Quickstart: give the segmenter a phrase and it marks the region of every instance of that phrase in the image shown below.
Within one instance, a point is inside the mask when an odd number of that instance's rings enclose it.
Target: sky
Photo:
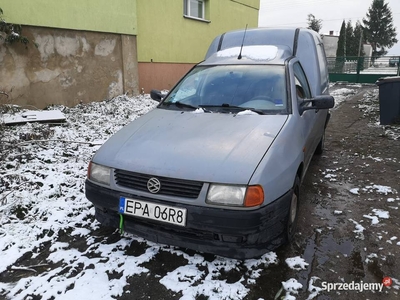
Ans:
[[[340,28],[343,21],[351,20],[354,26],[357,20],[362,21],[372,3],[372,0],[260,0],[259,23],[259,27],[271,27],[275,26],[284,27],[307,27],[307,16],[311,13],[318,19],[322,19],[322,29],[320,33],[329,35],[329,31],[334,31],[334,34],[339,35]],[[388,50],[388,55],[400,55],[400,0],[386,0],[385,3],[388,3],[392,13],[394,25],[396,28],[398,43]]]

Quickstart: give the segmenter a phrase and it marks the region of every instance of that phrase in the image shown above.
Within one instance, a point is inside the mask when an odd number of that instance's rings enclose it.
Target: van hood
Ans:
[[[99,149],[94,157],[93,162],[114,168],[151,175],[207,182],[212,182],[236,184],[247,184],[262,158],[287,120],[288,115],[229,114],[225,113],[195,113],[191,111],[178,111],[158,108],[132,122],[115,134]]]

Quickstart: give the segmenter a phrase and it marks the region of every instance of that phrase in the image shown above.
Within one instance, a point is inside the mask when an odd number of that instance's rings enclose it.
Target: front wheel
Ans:
[[[287,242],[289,243],[293,240],[297,227],[298,214],[299,206],[299,198],[300,192],[299,194],[300,186],[300,180],[298,176],[296,176],[295,182],[294,182],[292,194],[287,219],[286,230],[285,234]]]

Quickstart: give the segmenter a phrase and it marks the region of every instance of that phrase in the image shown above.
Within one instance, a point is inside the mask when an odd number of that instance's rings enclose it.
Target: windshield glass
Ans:
[[[183,78],[179,84],[174,88],[161,104],[161,107],[172,107],[175,109],[184,109],[202,107],[212,110],[220,110],[217,108],[230,109],[253,109],[268,114],[286,114],[288,109],[287,98],[287,92],[285,86],[285,71],[284,66],[266,65],[225,65],[221,66],[199,66],[195,68]]]

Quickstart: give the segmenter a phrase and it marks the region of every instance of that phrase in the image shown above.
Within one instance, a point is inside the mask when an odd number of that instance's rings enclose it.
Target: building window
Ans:
[[[193,18],[205,20],[205,13],[206,7],[205,0],[184,0],[184,15],[188,17]]]

